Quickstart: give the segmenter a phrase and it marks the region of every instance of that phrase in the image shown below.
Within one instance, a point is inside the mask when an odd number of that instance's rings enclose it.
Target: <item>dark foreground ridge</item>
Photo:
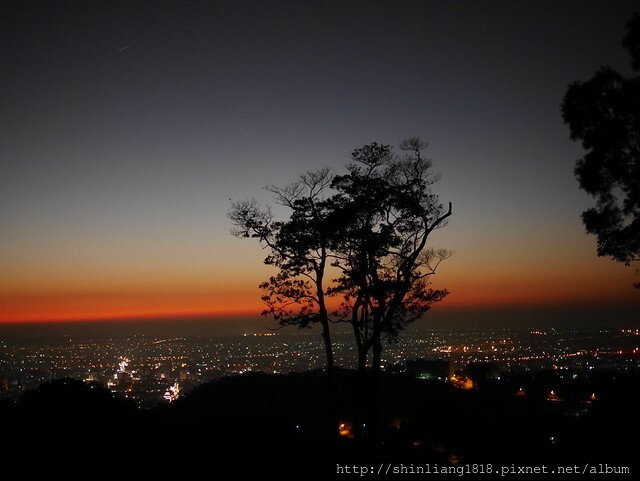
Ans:
[[[388,467],[431,465],[458,467],[479,463],[515,467],[516,473],[480,479],[530,479],[517,474],[517,466],[629,466],[632,475],[618,474],[606,479],[633,479],[639,422],[637,390],[639,375],[595,375],[587,380],[545,372],[485,382],[473,389],[457,389],[453,384],[394,375],[383,377],[380,448],[364,440],[367,426],[355,426],[355,372],[339,372],[335,408],[330,407],[326,379],[321,372],[284,375],[248,374],[224,378],[200,386],[176,402],[141,411],[130,401],[115,396],[100,385],[69,379],[51,381],[23,394],[19,402],[0,402],[0,422],[3,427],[7,463],[33,471],[78,473],[103,466],[114,472],[124,469],[131,473],[154,475],[195,472],[204,468],[208,479],[217,479],[219,473],[235,473],[240,477],[272,474],[301,479],[336,479],[361,478],[338,472],[337,466]],[[410,475],[411,479],[472,479],[470,475]],[[367,474],[366,479],[398,479],[402,476]],[[596,474],[578,479],[605,479]],[[573,479],[569,474],[558,479]]]

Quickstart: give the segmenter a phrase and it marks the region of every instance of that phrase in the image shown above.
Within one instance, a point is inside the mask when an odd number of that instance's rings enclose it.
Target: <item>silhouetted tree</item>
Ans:
[[[376,443],[380,438],[381,360],[384,341],[393,342],[406,326],[423,316],[434,303],[443,299],[449,292],[432,288],[429,281],[440,263],[450,255],[449,251],[429,249],[428,240],[434,230],[445,225],[452,212],[451,202],[446,211],[430,187],[439,179],[432,171],[432,162],[421,155],[427,144],[416,137],[401,142],[402,158],[394,154],[390,146],[373,143],[354,150],[351,163],[346,166],[346,174],[333,177],[327,169],[305,174],[295,183],[285,188],[270,187],[277,203],[288,208],[291,216],[285,221],[275,221],[270,209],[261,207],[253,200],[234,203],[229,216],[235,226],[233,233],[238,237],[256,238],[270,250],[264,263],[278,267],[278,272],[261,286],[264,291],[263,301],[268,305],[263,314],[273,316],[282,326],[291,325],[306,327],[314,323],[321,323],[327,358],[330,386],[333,393],[333,356],[327,298],[336,297],[342,301],[335,318],[351,324],[357,345],[360,386],[356,398],[356,416],[369,417],[369,438]],[[336,277],[328,287],[325,283],[328,266],[336,270]],[[367,359],[371,351],[372,376],[366,376]],[[364,425],[358,418],[357,427]]]
[[[269,255],[264,259],[265,264],[275,266],[279,271],[260,286],[264,293],[262,299],[266,305],[263,315],[273,317],[282,326],[290,325],[305,328],[317,323],[321,324],[326,357],[327,372],[331,378],[334,365],[328,310],[326,303],[326,271],[331,239],[335,229],[329,221],[331,202],[325,198],[332,179],[329,169],[324,168],[319,170],[305,173],[294,183],[282,188],[273,186],[267,188],[274,196],[276,203],[287,208],[291,214],[286,221],[275,221],[270,207],[262,207],[254,200],[241,201],[233,203],[229,216],[234,225],[233,234],[239,237],[256,239],[269,250]]]
[[[440,263],[450,255],[449,251],[427,248],[428,237],[436,228],[444,226],[452,212],[450,203],[446,212],[431,187],[439,177],[433,174],[431,161],[422,157],[422,152],[428,145],[418,138],[410,138],[400,143],[400,149],[406,153],[402,158],[395,155],[390,146],[373,143],[352,151],[353,162],[347,166],[347,174],[335,177],[332,185],[338,192],[333,198],[337,214],[335,223],[340,226],[341,235],[334,246],[333,263],[342,272],[330,292],[344,296],[340,311],[343,319],[351,323],[358,348],[358,366],[362,371],[366,366],[368,353],[372,350],[372,366],[375,373],[380,370],[383,341],[393,341],[406,326],[423,316],[435,302],[442,300],[449,292],[431,288],[429,280]]]
[[[20,397],[20,407],[27,414],[29,421],[43,426],[50,425],[63,425],[67,428],[82,429],[91,429],[91,425],[86,423],[88,418],[96,422],[101,420],[113,424],[125,423],[129,420],[128,416],[136,412],[134,401],[115,396],[107,389],[96,383],[86,383],[82,381],[69,378],[64,378],[46,382],[33,389],[27,391]]]
[[[591,80],[583,82],[574,82],[569,87],[562,103],[562,115],[570,130],[571,139],[581,141],[586,153],[576,164],[575,173],[581,188],[596,199],[596,206],[581,214],[587,232],[597,236],[597,251],[599,256],[606,256],[627,265],[640,259],[640,76],[626,77],[606,65],[599,69]],[[634,71],[640,70],[640,15],[635,14],[628,24],[628,33],[624,40],[624,45],[631,55],[631,64]],[[640,289],[640,282],[634,285]]]
[[[441,300],[449,293],[445,290],[435,290],[430,287],[429,277],[435,274],[438,264],[451,254],[447,251],[427,248],[429,236],[436,229],[445,225],[452,212],[451,202],[446,211],[430,188],[439,178],[433,174],[431,161],[422,157],[422,152],[428,145],[418,138],[411,138],[401,142],[400,149],[406,154],[402,157],[396,156],[389,145],[372,143],[354,150],[346,174],[333,178],[332,187],[338,192],[333,197],[335,217],[334,223],[342,234],[334,240],[332,265],[340,270],[340,274],[330,292],[344,298],[338,314],[352,325],[358,351],[358,369],[360,373],[360,385],[356,399],[356,414],[368,418],[368,438],[376,445],[381,441],[381,360],[384,340],[392,342],[407,325],[422,317],[430,308],[432,304]],[[372,371],[367,388],[366,368],[368,354],[371,350]],[[357,419],[357,429],[364,425],[363,419]]]

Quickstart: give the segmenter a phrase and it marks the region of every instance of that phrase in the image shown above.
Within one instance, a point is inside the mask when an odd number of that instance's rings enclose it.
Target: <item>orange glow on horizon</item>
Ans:
[[[256,316],[260,314],[262,307],[258,295],[245,296],[241,294],[224,296],[216,295],[145,295],[137,296],[88,294],[68,295],[26,295],[7,298],[7,296],[0,297],[0,323],[49,322],[129,319],[220,317]]]
[[[125,270],[100,277],[98,271],[80,276],[55,278],[52,271],[36,275],[10,276],[0,281],[0,323],[141,319],[259,316],[264,308],[257,285],[273,271],[257,263],[255,256],[242,257],[235,269],[219,270],[217,275],[197,273],[190,277],[186,271],[180,273],[158,272],[148,276],[128,274]],[[589,258],[589,262],[572,261],[554,268],[541,268],[528,261],[519,265],[505,262],[478,261],[474,264],[464,262],[460,257],[442,268],[433,279],[434,288],[447,288],[451,294],[433,307],[434,313],[461,310],[470,312],[506,308],[603,306],[637,302],[637,291],[630,287],[634,271],[606,260]],[[334,311],[340,301],[331,298],[329,308]]]
[[[264,308],[257,290],[249,292],[239,292],[232,295],[226,294],[222,296],[213,294],[179,295],[123,295],[25,295],[12,297],[0,296],[0,323],[56,322],[141,319],[200,318],[242,317],[258,317]],[[528,308],[534,306],[569,306],[600,305],[605,306],[616,302],[615,296],[598,299],[593,297],[557,295],[544,297],[534,295],[529,290],[528,295],[518,295],[514,292],[502,292],[503,295],[492,295],[491,289],[485,292],[467,291],[460,285],[460,291],[455,291],[441,302],[434,305],[433,310],[437,312],[464,311],[481,311],[505,308]],[[337,300],[332,300],[329,307],[333,311],[337,306]]]
[[[222,318],[251,317],[260,315],[261,310],[253,311],[224,311],[220,310],[202,311],[156,311],[152,310],[144,311],[101,311],[97,313],[92,311],[85,314],[79,311],[73,311],[67,314],[63,313],[55,317],[49,314],[44,313],[40,315],[30,315],[22,317],[19,315],[8,318],[0,315],[0,324],[14,324],[72,322],[115,321],[144,321],[180,319],[211,319]]]

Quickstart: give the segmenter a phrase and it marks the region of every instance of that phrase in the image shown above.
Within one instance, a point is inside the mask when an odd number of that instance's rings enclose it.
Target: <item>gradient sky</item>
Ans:
[[[265,254],[254,243],[231,238],[226,213],[232,199],[252,197],[268,201],[262,185],[289,183],[301,172],[325,165],[340,168],[354,147],[373,141],[396,144],[405,136],[420,135],[431,143],[428,152],[443,177],[436,190],[455,207],[449,226],[433,236],[434,245],[454,250],[454,257],[441,266],[435,285],[448,288],[452,295],[433,311],[518,319],[540,312],[576,321],[590,311],[612,320],[639,320],[640,292],[631,288],[634,270],[595,256],[595,239],[585,234],[579,215],[592,201],[579,189],[571,171],[582,149],[570,141],[558,109],[569,81],[589,78],[602,63],[628,73],[626,52],[620,47],[626,23],[637,3],[633,1],[536,1],[250,2],[1,2],[0,20],[0,322],[18,321],[200,315],[250,315],[261,311],[257,286],[271,271],[260,263]]]

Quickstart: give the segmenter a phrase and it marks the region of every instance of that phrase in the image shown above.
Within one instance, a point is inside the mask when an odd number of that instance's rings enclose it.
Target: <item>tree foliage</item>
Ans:
[[[334,175],[326,168],[304,174],[295,182],[285,187],[268,187],[278,205],[286,207],[289,214],[287,220],[275,220],[270,208],[260,206],[254,199],[233,203],[229,216],[234,225],[233,235],[256,239],[269,250],[265,263],[278,269],[262,286],[265,307],[264,314],[277,320],[281,326],[294,325],[302,328],[321,323],[329,370],[334,365],[329,323],[341,321],[351,323],[358,348],[360,369],[365,369],[369,351],[373,351],[373,366],[379,369],[383,340],[394,340],[405,327],[421,317],[430,307],[449,293],[443,289],[432,289],[430,280],[440,262],[450,255],[448,251],[429,248],[426,241],[436,228],[444,226],[451,213],[451,204],[446,212],[430,188],[439,178],[432,171],[432,162],[421,155],[427,145],[418,138],[410,138],[399,144],[404,156],[397,156],[389,145],[371,143],[355,150],[344,174]],[[340,299],[340,308],[331,315],[327,305],[330,298]],[[327,278],[329,271],[335,278]]]
[[[372,347],[374,352],[373,367],[379,367],[382,340],[394,340],[406,326],[423,316],[432,304],[444,298],[449,292],[431,288],[429,279],[436,271],[437,266],[451,254],[447,251],[427,248],[427,241],[433,230],[444,225],[451,212],[451,206],[446,213],[430,187],[439,179],[432,171],[432,161],[421,157],[426,144],[416,137],[401,142],[400,149],[406,153],[403,157],[396,156],[390,146],[373,143],[353,151],[351,163],[346,166],[347,174],[334,177],[332,185],[337,192],[335,196],[337,219],[342,235],[336,240],[334,264],[341,272],[331,292],[341,295],[343,299],[339,313],[342,319],[351,323],[358,348],[360,366],[364,363],[368,352]]]
[[[277,272],[259,286],[263,292],[262,298],[266,307],[262,314],[273,317],[282,326],[293,325],[303,329],[320,322],[326,351],[328,371],[333,368],[333,351],[330,338],[328,313],[325,296],[325,279],[330,239],[333,234],[333,228],[329,222],[329,202],[324,198],[332,178],[328,168],[302,174],[297,181],[284,187],[270,186],[266,188],[274,195],[275,202],[289,210],[289,218],[284,221],[276,221],[270,208],[261,206],[253,199],[233,203],[229,216],[234,226],[231,233],[238,237],[256,239],[267,248],[269,253],[264,260],[265,264],[277,267]]]
[[[586,152],[576,163],[575,173],[581,188],[596,199],[596,205],[583,213],[582,218],[587,232],[597,236],[597,251],[599,256],[606,256],[628,265],[632,262],[640,260],[640,76],[626,77],[607,66],[599,69],[589,81],[571,83],[567,91],[562,106],[562,116],[569,127],[572,140],[580,141]],[[628,33],[624,40],[624,45],[632,56],[631,65],[636,73],[640,68],[640,15],[636,14],[628,24]]]

